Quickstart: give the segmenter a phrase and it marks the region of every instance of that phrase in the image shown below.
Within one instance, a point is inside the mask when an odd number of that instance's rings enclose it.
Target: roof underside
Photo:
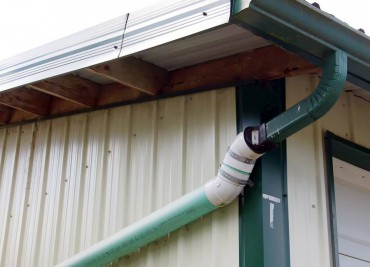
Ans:
[[[171,2],[118,18],[0,63],[0,124],[4,126],[33,120],[37,120],[113,106],[145,101],[203,90],[214,89],[237,84],[254,79],[267,80],[309,73],[319,73],[319,69],[310,63],[276,46],[242,27],[230,22],[230,2],[226,0],[191,0]],[[370,100],[370,94],[348,83],[347,88],[364,98]]]

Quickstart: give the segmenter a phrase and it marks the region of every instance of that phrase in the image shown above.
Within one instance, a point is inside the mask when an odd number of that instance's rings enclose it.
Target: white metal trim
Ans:
[[[128,55],[168,42],[175,40],[227,23],[230,15],[230,0],[189,0],[185,1],[167,1],[162,4],[136,12],[128,14],[98,25],[27,52],[4,61],[0,63],[0,91],[17,87],[40,80],[70,72],[117,58]]]

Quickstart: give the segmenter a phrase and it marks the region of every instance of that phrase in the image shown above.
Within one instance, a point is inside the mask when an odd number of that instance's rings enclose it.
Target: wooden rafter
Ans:
[[[116,103],[132,101],[140,98],[145,97],[146,94],[138,90],[134,90],[130,87],[117,83],[111,83],[113,84],[108,84],[103,86],[100,94],[98,102],[98,106],[102,106],[111,104]]]
[[[10,120],[12,112],[12,110],[11,108],[6,106],[0,105],[0,125],[2,125],[7,124]]]
[[[92,107],[96,104],[100,85],[88,80],[71,74],[67,74],[67,75],[54,78],[35,83],[28,85],[28,87],[41,92],[61,98],[68,101],[82,105],[86,107]]]
[[[0,104],[2,104],[12,108],[24,111],[40,116],[44,116],[48,115],[49,108],[50,102],[51,97],[43,93],[22,87],[23,88],[18,88],[10,90],[0,92]]]
[[[219,59],[172,71],[169,74],[169,83],[163,88],[162,93],[177,92],[193,89],[216,88],[233,85],[245,81],[254,79],[263,80],[270,80],[284,77],[310,73],[316,73],[320,70],[310,63],[276,46],[271,46],[242,53]]]
[[[167,72],[163,69],[139,59],[132,57],[106,63],[87,69],[92,73],[109,79],[114,82],[110,84],[99,85],[86,79],[75,76],[71,74],[28,85],[28,89],[24,87],[0,92],[0,104],[6,105],[5,111],[0,113],[0,123],[12,123],[35,118],[41,116],[68,114],[100,106],[133,101],[150,98],[159,94],[166,95],[190,90],[213,89],[233,85],[254,79],[267,80],[310,73],[317,73],[321,70],[313,65],[286,51],[274,46],[270,46],[230,56]]]
[[[157,95],[159,91],[162,87],[166,81],[167,71],[155,65],[134,57],[130,57],[102,64],[92,67],[87,70],[97,75],[99,75],[109,79],[113,81],[138,90],[150,95]]]

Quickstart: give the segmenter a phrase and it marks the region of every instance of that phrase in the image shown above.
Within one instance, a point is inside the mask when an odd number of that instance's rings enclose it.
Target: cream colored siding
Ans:
[[[289,210],[290,254],[292,267],[319,266],[326,267],[331,265],[331,257],[329,237],[327,200],[325,174],[323,136],[324,132],[328,130],[342,137],[369,148],[370,144],[370,103],[358,97],[354,96],[352,92],[345,92],[330,112],[318,121],[287,139],[287,166]],[[315,76],[308,75],[286,79],[287,97],[287,105],[291,106],[311,93],[319,79]]]
[[[50,266],[99,241],[195,188],[214,176],[228,146],[236,135],[235,90],[231,88],[98,111],[14,127],[0,129],[0,180],[0,240],[1,266]],[[118,265],[132,266],[238,266],[238,201],[197,221],[121,260]]]

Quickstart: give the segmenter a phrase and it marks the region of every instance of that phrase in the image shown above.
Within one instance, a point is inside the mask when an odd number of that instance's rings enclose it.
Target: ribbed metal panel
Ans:
[[[0,240],[1,266],[50,266],[62,260],[108,236],[197,187],[214,176],[228,146],[236,136],[235,99],[234,89],[231,88],[99,111],[0,130],[0,180]],[[238,203],[229,205],[120,260],[115,266],[238,266]]]
[[[324,117],[288,138],[287,143],[287,165],[289,221],[290,249],[290,262],[292,267],[331,266],[331,259],[328,223],[327,194],[325,168],[325,150],[323,146],[323,133],[328,130],[341,137],[366,147],[370,148],[369,134],[370,130],[370,103],[363,97],[356,95],[356,91],[350,91],[342,94],[336,104]],[[287,78],[286,82],[287,98],[287,106],[290,107],[309,95],[317,87],[318,79],[315,75],[302,76]],[[352,89],[347,85],[347,89]]]

